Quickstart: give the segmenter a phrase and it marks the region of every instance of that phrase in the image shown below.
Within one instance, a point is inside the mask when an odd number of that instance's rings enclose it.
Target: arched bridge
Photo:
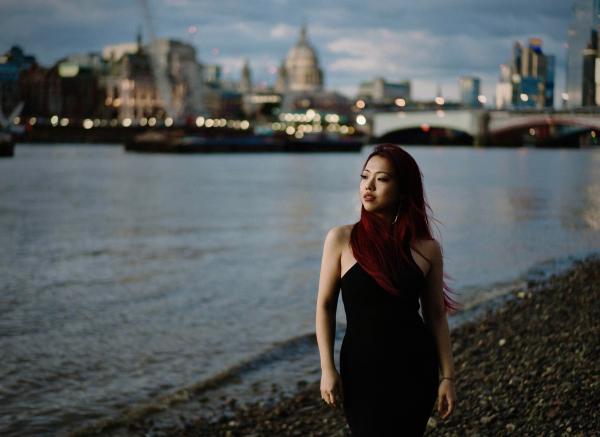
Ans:
[[[557,112],[505,111],[474,109],[453,109],[443,110],[404,111],[375,113],[372,116],[372,137],[379,139],[405,131],[414,130],[447,129],[461,132],[471,137],[474,143],[480,145],[493,143],[494,139],[522,135],[523,131],[527,132],[531,129],[539,129],[539,135],[546,136],[556,135],[557,129],[566,127],[573,129],[596,129],[600,132],[600,112]]]

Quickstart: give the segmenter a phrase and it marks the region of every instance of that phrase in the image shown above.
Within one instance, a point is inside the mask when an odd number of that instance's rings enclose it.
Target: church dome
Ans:
[[[308,43],[306,28],[303,26],[300,33],[300,37],[296,45],[289,50],[285,63],[285,68],[288,81],[288,89],[291,91],[301,91],[308,92],[317,91],[322,88],[322,72],[319,66],[319,61],[315,49]]]

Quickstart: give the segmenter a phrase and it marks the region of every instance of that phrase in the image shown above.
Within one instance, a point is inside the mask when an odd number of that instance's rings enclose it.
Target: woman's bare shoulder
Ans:
[[[346,224],[332,227],[328,232],[327,237],[332,239],[341,245],[348,243],[350,241],[350,237],[353,224]]]
[[[433,239],[423,239],[421,240],[416,240],[414,243],[413,248],[431,262],[431,261],[440,257],[441,253],[441,245],[437,240]]]

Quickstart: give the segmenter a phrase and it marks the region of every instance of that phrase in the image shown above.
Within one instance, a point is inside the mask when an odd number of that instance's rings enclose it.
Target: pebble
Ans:
[[[458,401],[455,411],[447,420],[438,419],[436,409],[428,422],[425,436],[483,436],[508,434],[540,436],[591,436],[600,429],[600,413],[597,400],[599,389],[597,366],[600,356],[597,340],[600,332],[600,255],[591,255],[563,273],[538,282],[531,280],[526,290],[520,290],[501,307],[451,331],[456,377],[455,384]],[[210,420],[200,417],[190,420],[183,426],[160,429],[152,427],[151,436],[263,436],[350,437],[342,409],[325,406],[320,397],[319,383],[298,383],[296,395],[282,397],[274,403],[253,403],[242,406],[232,400],[228,402],[234,415]],[[274,383],[271,388],[273,392],[278,389]],[[135,429],[145,426],[139,423]]]

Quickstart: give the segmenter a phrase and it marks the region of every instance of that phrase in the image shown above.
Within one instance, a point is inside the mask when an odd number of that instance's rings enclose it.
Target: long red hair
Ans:
[[[376,145],[373,151],[367,158],[362,168],[363,170],[371,157],[378,155],[387,159],[392,165],[399,190],[397,217],[395,222],[391,225],[375,214],[368,211],[361,204],[361,218],[352,228],[350,241],[353,253],[358,263],[384,289],[391,294],[399,296],[402,292],[403,277],[401,272],[406,271],[403,267],[411,269],[419,268],[413,264],[409,248],[418,240],[433,240],[427,210],[432,211],[425,198],[422,180],[422,174],[414,158],[398,145],[385,143]],[[444,307],[447,312],[455,312],[461,305],[450,296],[453,291],[443,279],[443,289]],[[444,278],[449,276],[444,273]]]

